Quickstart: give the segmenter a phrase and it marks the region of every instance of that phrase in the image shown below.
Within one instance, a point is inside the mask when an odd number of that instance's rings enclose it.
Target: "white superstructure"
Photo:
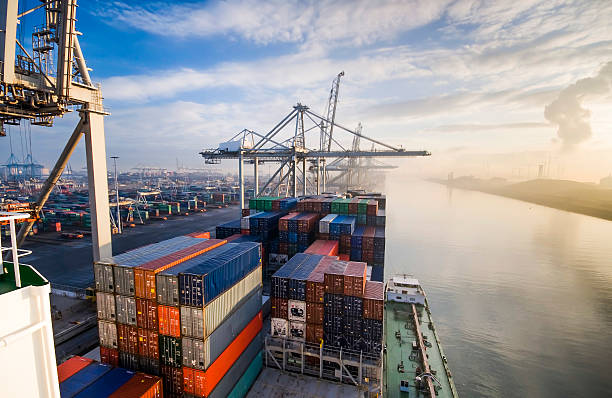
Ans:
[[[394,276],[389,280],[387,284],[385,297],[386,301],[392,301],[409,303],[425,305],[425,294],[418,280],[417,279],[404,276]]]

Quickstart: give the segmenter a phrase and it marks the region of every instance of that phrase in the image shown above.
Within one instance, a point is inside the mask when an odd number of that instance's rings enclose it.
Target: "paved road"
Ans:
[[[27,242],[23,247],[33,251],[32,255],[25,257],[24,262],[32,265],[52,283],[81,288],[85,288],[93,285],[93,276],[91,239],[87,237],[76,241],[61,241],[55,243]],[[165,221],[153,221],[146,225],[140,225],[135,228],[127,228],[122,235],[113,235],[113,251],[115,255],[144,245],[157,242],[196,231],[214,231],[216,225],[235,219],[240,217],[240,211],[236,205],[220,209],[210,209],[205,213],[198,213],[187,216],[177,216]]]

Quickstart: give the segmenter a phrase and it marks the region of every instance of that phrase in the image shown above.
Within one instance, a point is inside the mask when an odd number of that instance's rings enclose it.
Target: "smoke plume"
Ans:
[[[557,134],[562,141],[564,149],[569,150],[573,149],[580,143],[590,138],[592,134],[590,122],[590,111],[582,106],[582,102],[586,97],[599,96],[609,93],[612,88],[612,60],[604,66],[595,77],[584,78],[567,87],[561,91],[557,99],[545,107],[544,115],[547,120],[559,126]]]

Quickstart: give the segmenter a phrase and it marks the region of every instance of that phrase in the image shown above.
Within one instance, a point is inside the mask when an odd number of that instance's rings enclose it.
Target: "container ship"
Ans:
[[[210,232],[194,232],[145,246],[96,262],[93,266],[99,337],[99,362],[77,356],[61,364],[55,372],[55,357],[47,336],[39,343],[45,350],[46,377],[31,384],[47,391],[31,396],[70,397],[226,397],[293,394],[288,386],[299,384],[299,391],[318,391],[325,395],[335,392],[343,396],[457,396],[422,290],[416,281],[393,279],[384,287],[386,198],[379,194],[354,195],[320,195],[296,198],[262,197],[252,200],[240,219],[217,226],[213,238]],[[11,276],[11,263],[5,263],[3,277],[17,282],[19,275]],[[39,275],[36,286],[48,290],[49,284]],[[32,267],[20,265],[26,275],[37,275]],[[408,293],[407,302],[397,298]],[[23,330],[32,331],[34,326],[25,325]],[[402,294],[392,296],[401,286]],[[291,374],[291,384],[283,379]]]

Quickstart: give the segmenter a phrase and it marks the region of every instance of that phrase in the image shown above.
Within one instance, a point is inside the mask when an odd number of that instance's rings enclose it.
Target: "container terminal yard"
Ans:
[[[181,176],[145,166],[132,173],[108,173],[103,120],[107,117],[100,86],[92,81],[79,41],[87,38],[76,29],[77,0],[50,1],[18,14],[18,0],[1,1],[0,26],[3,38],[0,124],[53,125],[54,119],[76,109],[80,118],[57,161],[43,182],[42,173],[22,178],[28,167],[12,159],[5,167],[0,208],[2,263],[0,275],[0,371],[4,395],[31,397],[216,397],[273,396],[456,396],[453,380],[441,347],[422,288],[417,279],[385,275],[386,196],[366,187],[373,171],[386,169],[375,158],[429,156],[428,151],[409,151],[368,136],[359,125],[352,130],[335,121],[342,71],[333,79],[324,116],[299,102],[266,134],[246,129],[198,153],[207,168],[237,160],[238,175],[223,175],[209,171]],[[87,176],[62,175],[81,136],[86,144]],[[16,38],[17,25],[26,17],[37,18],[29,50]],[[266,176],[257,169],[266,162],[273,167]],[[253,178],[246,177],[245,165],[253,165]]]

